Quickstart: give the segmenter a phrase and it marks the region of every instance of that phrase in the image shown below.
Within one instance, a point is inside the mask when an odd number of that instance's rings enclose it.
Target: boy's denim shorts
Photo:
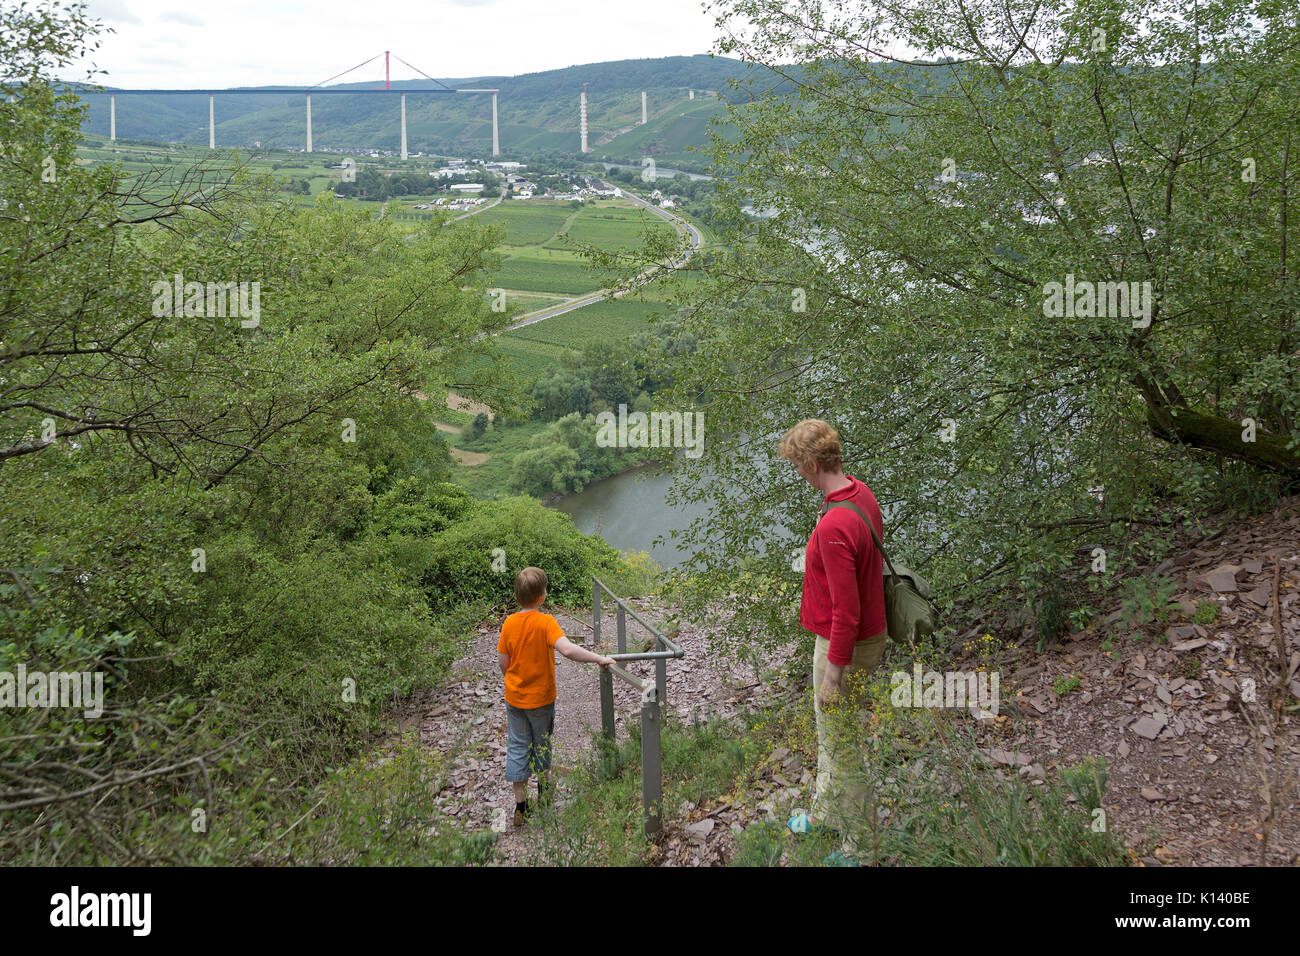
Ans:
[[[507,782],[526,782],[532,774],[546,772],[550,769],[552,752],[551,739],[554,728],[555,702],[541,707],[523,710],[506,703],[508,739],[506,771]]]

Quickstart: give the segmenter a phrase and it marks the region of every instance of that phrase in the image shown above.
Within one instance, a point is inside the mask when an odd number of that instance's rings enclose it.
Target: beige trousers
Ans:
[[[852,858],[858,851],[854,834],[861,829],[873,809],[860,748],[856,740],[836,740],[831,730],[829,716],[824,715],[816,695],[824,676],[828,662],[829,640],[818,635],[815,645],[813,663],[814,704],[818,745],[818,760],[815,793],[810,815],[813,821],[832,827],[845,836],[843,852]],[[886,632],[856,644],[851,662],[844,669],[845,682],[855,673],[870,674],[882,661],[887,639]],[[866,715],[864,710],[854,725],[865,726]]]

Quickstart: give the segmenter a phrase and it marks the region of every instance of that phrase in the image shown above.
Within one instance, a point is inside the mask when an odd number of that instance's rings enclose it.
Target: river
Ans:
[[[589,534],[598,534],[614,547],[623,551],[647,551],[664,568],[675,568],[689,560],[689,554],[680,550],[668,534],[674,530],[685,530],[693,520],[707,513],[707,507],[701,503],[671,505],[666,498],[673,479],[669,473],[648,468],[638,468],[592,484],[579,493],[567,495],[549,505],[569,515],[580,531]],[[667,540],[655,547],[652,541],[661,534]]]

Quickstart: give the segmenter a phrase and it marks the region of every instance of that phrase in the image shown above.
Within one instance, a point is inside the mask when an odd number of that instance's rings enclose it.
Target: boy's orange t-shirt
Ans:
[[[557,696],[553,645],[565,634],[554,616],[532,609],[512,614],[504,621],[498,645],[498,652],[509,655],[510,661],[504,676],[506,702],[517,708],[531,709],[545,706],[555,701]]]

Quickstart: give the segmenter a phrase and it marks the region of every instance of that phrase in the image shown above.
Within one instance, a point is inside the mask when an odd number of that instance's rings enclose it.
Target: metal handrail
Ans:
[[[674,652],[671,656],[679,658],[684,656],[684,650],[677,645],[659,631],[657,627],[647,621],[633,608],[616,595],[613,591],[598,578],[593,575],[593,581],[596,588],[596,600],[594,606],[599,611],[599,592],[603,591],[613,598],[616,604],[639,622],[659,640],[666,645]],[[595,634],[599,638],[598,622]]]
[[[666,637],[597,578],[593,575],[593,639],[598,643],[601,637],[601,595],[603,591],[615,600],[617,611],[617,636],[618,654],[606,655],[619,662],[654,660],[656,673],[654,682],[641,680],[619,666],[602,667],[599,674],[602,720],[602,734],[611,744],[615,737],[615,723],[613,693],[613,676],[617,676],[641,691],[643,830],[648,838],[661,832],[662,775],[661,756],[661,709],[666,703],[666,661],[684,657],[684,650]],[[631,615],[654,636],[655,646],[669,649],[635,653],[626,652],[626,614]]]
[[[649,682],[636,677],[626,671],[616,667],[610,667],[609,670],[614,674],[640,690],[643,694],[653,688],[653,685]]]

